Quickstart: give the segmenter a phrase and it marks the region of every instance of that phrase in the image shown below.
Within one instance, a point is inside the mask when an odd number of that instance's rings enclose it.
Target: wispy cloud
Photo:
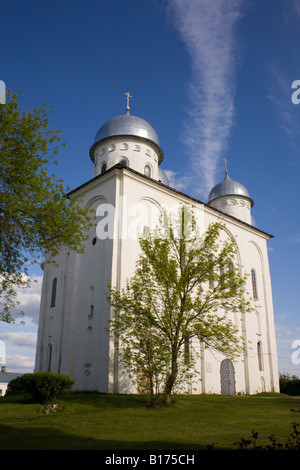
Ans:
[[[3,341],[9,342],[15,345],[20,346],[25,346],[31,348],[35,348],[36,346],[37,337],[36,333],[32,332],[7,332],[5,333],[1,333],[0,335],[0,339]]]
[[[236,26],[242,15],[240,0],[169,0],[168,5],[174,24],[184,43],[190,56],[192,72],[191,80],[187,85],[187,90],[189,102],[188,111],[188,118],[185,124],[184,139],[190,160],[191,174],[191,184],[195,184],[201,194],[206,196],[215,183],[217,167],[227,148],[228,139],[235,119],[235,108],[234,104],[235,88],[235,76],[238,60],[236,34]]]
[[[40,303],[41,291],[43,276],[41,275],[32,275],[30,278],[30,287],[23,289],[17,289],[18,299],[20,303],[16,309],[15,307],[16,315],[17,319],[18,317],[17,313],[20,309],[24,314],[26,323],[26,318],[31,320],[35,323],[38,323],[39,315]]]

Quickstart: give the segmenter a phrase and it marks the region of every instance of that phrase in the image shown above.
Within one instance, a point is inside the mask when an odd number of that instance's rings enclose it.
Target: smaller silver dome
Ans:
[[[218,198],[224,196],[241,196],[246,198],[250,200],[252,207],[254,203],[250,196],[248,191],[245,186],[240,183],[236,181],[231,180],[227,173],[226,174],[224,180],[216,185],[211,191],[209,195],[209,203]]]
[[[169,186],[169,181],[167,176],[165,172],[161,168],[160,166],[158,169],[158,181],[168,186]]]

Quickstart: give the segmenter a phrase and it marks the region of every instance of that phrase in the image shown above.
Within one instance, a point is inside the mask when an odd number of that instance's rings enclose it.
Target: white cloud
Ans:
[[[30,319],[34,323],[38,323],[40,305],[40,301],[42,284],[43,276],[39,275],[31,275],[30,278],[30,287],[22,289],[17,289],[18,299],[20,303],[17,309],[15,309],[16,312],[20,310],[24,312],[24,316]]]
[[[11,355],[7,356],[7,364],[9,364],[9,372],[23,372],[21,373],[31,372],[34,370],[35,360],[34,355],[33,357],[29,357],[24,355]]]
[[[187,190],[189,183],[189,177],[180,175],[180,176],[175,172],[171,170],[164,170],[165,173],[168,178],[170,186],[175,189],[183,192]]]
[[[171,12],[174,24],[184,42],[190,56],[192,71],[192,77],[187,89],[190,104],[188,111],[189,118],[185,124],[184,141],[191,159],[191,168],[192,174],[190,183],[194,182],[199,192],[206,196],[216,182],[215,179],[218,165],[227,148],[227,142],[235,117],[234,97],[235,93],[235,74],[237,66],[237,44],[235,40],[235,27],[242,15],[241,10],[242,1],[238,0],[193,0],[189,1],[179,0],[169,0],[168,5]]]
[[[7,342],[9,342],[16,346],[35,348],[36,346],[37,336],[35,332],[6,332],[4,333],[0,333],[0,340]]]

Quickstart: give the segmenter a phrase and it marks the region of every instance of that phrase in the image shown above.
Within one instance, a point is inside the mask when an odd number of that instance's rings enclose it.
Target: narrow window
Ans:
[[[120,164],[124,166],[125,167],[129,166],[128,165],[128,163],[126,159],[124,158],[120,160]]]
[[[51,370],[52,351],[52,347],[51,343],[49,343],[47,349],[47,372],[50,372]]]
[[[106,163],[103,163],[101,167],[101,174],[105,172],[107,167]]]
[[[88,327],[86,331],[86,341],[85,345],[84,362],[84,367],[90,367],[91,365],[91,354],[92,336],[93,331],[92,327]]]
[[[190,340],[191,339],[187,338],[184,344],[184,361],[186,365],[190,363]]]
[[[54,278],[52,284],[51,301],[50,307],[54,307],[55,306],[56,298],[57,279],[58,278]]]
[[[214,263],[213,256],[211,255],[209,255],[209,261],[210,265],[209,269],[210,273],[209,285],[210,289],[213,289],[215,287],[214,276],[213,269],[214,271]]]
[[[251,272],[252,285],[253,297],[256,301],[258,299],[257,286],[256,273],[255,269],[252,269]]]
[[[224,277],[225,271],[224,266],[221,262],[220,267],[220,278],[219,276],[220,282],[220,286],[223,290],[224,286]]]
[[[148,226],[144,226],[143,229],[143,235],[144,237],[148,237],[150,233],[150,230]]]
[[[263,369],[263,358],[262,347],[262,343],[259,341],[257,344],[257,348],[258,362],[259,370],[262,371]]]
[[[90,286],[88,296],[88,304],[89,306],[88,315],[90,319],[93,316],[94,312],[94,296],[95,294],[94,290],[94,286]]]
[[[146,165],[144,169],[144,172],[145,176],[150,177],[151,177],[151,169],[149,165]]]

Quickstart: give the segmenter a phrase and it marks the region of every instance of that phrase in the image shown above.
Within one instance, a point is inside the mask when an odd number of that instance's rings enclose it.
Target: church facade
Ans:
[[[279,391],[277,356],[271,286],[267,246],[269,235],[251,225],[251,210],[253,202],[246,188],[230,178],[226,169],[225,178],[211,190],[208,202],[204,203],[170,187],[167,177],[161,167],[164,156],[156,132],[148,122],[130,114],[128,104],[126,114],[114,117],[100,127],[90,151],[90,157],[94,165],[93,178],[68,194],[69,198],[79,198],[84,207],[88,207],[95,218],[95,224],[87,235],[84,254],[70,253],[62,250],[55,264],[45,261],[36,355],[35,371],[49,371],[68,375],[75,381],[73,390],[93,390],[105,393],[134,393],[136,389],[122,369],[115,341],[109,331],[109,323],[112,313],[106,298],[107,283],[121,289],[133,274],[139,251],[138,236],[155,226],[162,208],[176,208],[183,204],[192,207],[199,216],[204,232],[210,223],[221,220],[225,225],[222,236],[232,238],[236,241],[237,249],[236,263],[242,273],[249,273],[247,289],[258,305],[252,313],[229,316],[247,343],[247,350],[234,362],[200,343],[195,345],[199,353],[197,372],[185,388],[185,392],[194,393],[253,394],[265,391]]]

